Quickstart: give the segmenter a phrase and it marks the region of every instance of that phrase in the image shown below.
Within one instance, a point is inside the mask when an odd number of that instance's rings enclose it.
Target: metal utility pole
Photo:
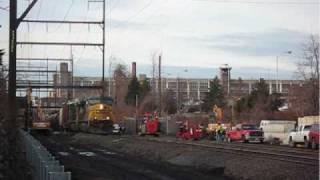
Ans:
[[[100,96],[104,97],[105,95],[105,17],[106,13],[105,8],[106,10],[106,5],[105,1],[107,0],[88,0],[89,3],[102,3],[102,22],[96,22],[96,23],[101,25],[102,31],[102,45],[101,49],[102,53],[102,80],[101,84],[102,88],[102,95]],[[109,85],[110,87],[110,83],[109,81]],[[93,23],[95,22],[90,22]],[[109,93],[110,95],[110,92]]]
[[[17,131],[16,116],[16,56],[17,34],[17,29],[20,23],[26,16],[31,9],[38,0],[33,0],[19,18],[17,20],[17,0],[10,0],[9,9],[10,7],[9,28],[9,80],[8,85],[9,83],[8,92],[8,113],[6,118],[5,127],[8,131],[6,135],[8,139],[9,143],[8,149],[7,149],[9,153],[6,155],[9,155],[11,159],[9,161],[9,167],[13,172],[17,170],[17,162],[16,155],[10,155],[17,151],[16,144],[17,137],[16,136]],[[9,172],[7,172],[10,176]],[[14,177],[11,178],[14,179]]]
[[[155,101],[156,103],[156,98],[153,97],[156,97],[156,80],[155,82],[156,77],[155,79],[156,73],[156,63],[155,56],[156,58],[155,54],[152,58],[152,75],[151,86],[152,102],[152,108],[151,106],[152,111],[154,111],[155,103],[156,105]]]
[[[11,0],[10,3],[10,12],[9,41],[9,76],[8,97],[9,111],[8,118],[11,123],[10,124],[15,127],[16,117],[16,45],[17,39],[16,41],[17,19],[17,0]]]
[[[277,55],[276,58],[276,93],[279,93],[280,89],[279,79],[278,74],[278,65],[279,57],[282,55]],[[290,54],[288,55],[292,54],[292,51],[288,50],[290,51],[286,51],[282,53],[284,54]]]
[[[16,118],[16,56],[17,34],[17,29],[19,25],[29,12],[38,0],[33,0],[19,18],[17,18],[17,0],[11,0],[9,5],[10,9],[9,28],[9,78],[8,97],[9,109],[8,118],[10,121],[12,126],[15,126]]]
[[[161,116],[162,106],[162,90],[161,83],[162,85],[161,80],[161,54],[159,57],[159,63],[158,68],[159,66],[159,73],[158,71],[159,75],[158,83],[159,99],[159,117]]]
[[[276,93],[280,92],[279,91],[278,84],[278,62],[279,56],[276,56]]]
[[[105,11],[106,5],[105,0],[103,0],[103,13],[102,17],[103,16],[102,20],[103,24],[102,25],[103,37],[102,42],[103,44],[102,49],[102,67],[103,65],[102,72],[102,97],[106,96],[105,95]],[[110,84],[109,85],[110,87]]]
[[[72,48],[71,46],[70,51],[71,66],[71,79],[72,93],[71,98],[72,100],[75,96],[74,81],[74,68],[73,53]]]
[[[227,75],[228,79],[228,83],[227,81],[228,85],[227,83],[228,97],[230,94],[230,70],[228,67],[227,71],[228,73]]]
[[[176,106],[177,112],[178,114],[179,112],[179,103],[180,105],[179,101],[180,97],[179,99],[179,78],[177,75],[176,86],[176,104],[177,108]]]

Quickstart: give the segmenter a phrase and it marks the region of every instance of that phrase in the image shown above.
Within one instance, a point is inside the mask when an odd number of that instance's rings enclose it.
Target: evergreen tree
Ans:
[[[268,85],[266,83],[264,79],[260,79],[259,82],[255,83],[253,91],[251,93],[251,99],[252,97],[254,101],[258,101],[256,100],[260,99],[265,102],[267,99],[269,95]]]
[[[237,102],[236,107],[236,111],[239,113],[247,111],[256,108],[256,106],[263,107],[262,111],[269,112],[279,111],[277,109],[283,105],[283,101],[280,99],[280,95],[278,94],[274,94],[270,95],[269,92],[268,85],[265,81],[264,79],[260,79],[260,81],[256,83],[255,84],[251,94],[245,97],[243,97],[238,101]]]
[[[224,95],[223,88],[219,82],[219,80],[217,76],[211,81],[210,82],[210,87],[209,92],[208,92],[203,104],[202,109],[205,111],[210,111],[214,105],[216,105],[221,108],[225,106],[225,100]]]
[[[126,103],[129,105],[135,105],[136,101],[136,95],[139,98],[141,98],[141,88],[140,84],[135,76],[130,82],[128,86],[128,92],[126,98]]]
[[[141,100],[145,98],[143,97],[147,97],[145,96],[150,92],[151,88],[150,85],[149,80],[146,79],[142,81],[140,86],[141,88],[140,87],[141,91],[141,96],[140,98]]]
[[[280,99],[280,94],[276,93],[277,94],[272,94],[270,97],[269,108],[272,112],[277,111],[278,111],[278,107],[279,108],[284,104],[284,100]]]

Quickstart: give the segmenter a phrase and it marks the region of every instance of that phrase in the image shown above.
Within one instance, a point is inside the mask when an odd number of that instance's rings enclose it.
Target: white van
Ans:
[[[291,131],[295,129],[296,123],[296,121],[284,120],[261,120],[260,124],[260,128],[263,130],[264,134],[264,141],[266,142],[273,143],[288,144],[288,136]]]

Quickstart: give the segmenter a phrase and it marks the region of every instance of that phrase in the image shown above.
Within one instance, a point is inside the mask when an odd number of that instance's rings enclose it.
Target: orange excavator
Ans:
[[[223,112],[221,108],[220,108],[216,105],[214,105],[212,109],[213,115],[212,113],[212,117],[209,120],[208,127],[206,129],[206,133],[210,140],[211,139],[215,139],[216,135],[216,129],[218,125],[218,123],[221,123],[223,118]]]
[[[45,114],[42,109],[38,106],[33,112],[32,126],[31,129],[33,131],[45,131],[50,132],[51,130],[51,124],[49,120],[47,119]]]
[[[27,90],[28,109],[27,111],[30,112],[31,123],[29,126],[29,130],[32,132],[37,132],[42,131],[46,133],[50,133],[51,131],[51,123],[48,119],[46,114],[40,106],[40,105],[36,108],[32,108],[32,89],[29,87]],[[28,127],[28,122],[27,125]]]

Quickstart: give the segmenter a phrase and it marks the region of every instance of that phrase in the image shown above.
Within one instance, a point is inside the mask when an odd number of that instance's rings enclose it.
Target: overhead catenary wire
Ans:
[[[9,11],[9,6],[5,7],[0,7],[0,10],[7,11]]]
[[[71,0],[71,3],[68,8],[65,14],[64,15],[63,20],[61,21],[65,21],[69,14],[74,4],[74,0]],[[57,28],[54,28],[56,29],[52,32],[56,32],[62,25],[63,24],[59,24]]]
[[[134,14],[123,21],[123,23],[126,23],[131,22],[129,21],[135,18],[139,15],[146,9],[151,6],[154,1],[155,0],[150,0],[147,4],[140,9]],[[119,25],[117,26],[113,26],[116,27],[121,26]]]
[[[136,13],[131,16],[127,18],[123,21],[123,24],[128,23],[138,16],[140,14],[145,10],[151,6],[154,1],[152,0],[150,0],[146,5],[139,9]],[[127,29],[124,30],[123,34],[125,34],[125,32],[129,31],[128,27]],[[120,26],[121,25],[116,25],[111,27],[116,28]],[[170,1],[168,0],[164,3],[161,4],[163,5],[168,4],[166,3]],[[148,20],[151,18],[148,18],[144,21],[143,22],[149,21]],[[129,47],[131,47],[130,45]]]
[[[256,4],[277,5],[310,5],[319,4],[320,2],[318,1],[281,1],[265,1],[267,0],[261,1],[245,0],[246,1],[238,0],[193,0],[191,1],[195,1],[202,2],[200,1],[206,2],[221,3],[225,3],[242,4]]]
[[[65,21],[67,17],[68,17],[71,10],[74,4],[74,0],[71,0],[71,3],[68,8],[66,12],[63,17],[63,20],[61,21]],[[62,56],[63,56],[66,46],[63,46],[60,53],[61,55]],[[60,23],[58,26],[53,32],[55,32],[61,27],[63,23]],[[71,28],[69,24],[69,33],[67,34],[70,34]]]

